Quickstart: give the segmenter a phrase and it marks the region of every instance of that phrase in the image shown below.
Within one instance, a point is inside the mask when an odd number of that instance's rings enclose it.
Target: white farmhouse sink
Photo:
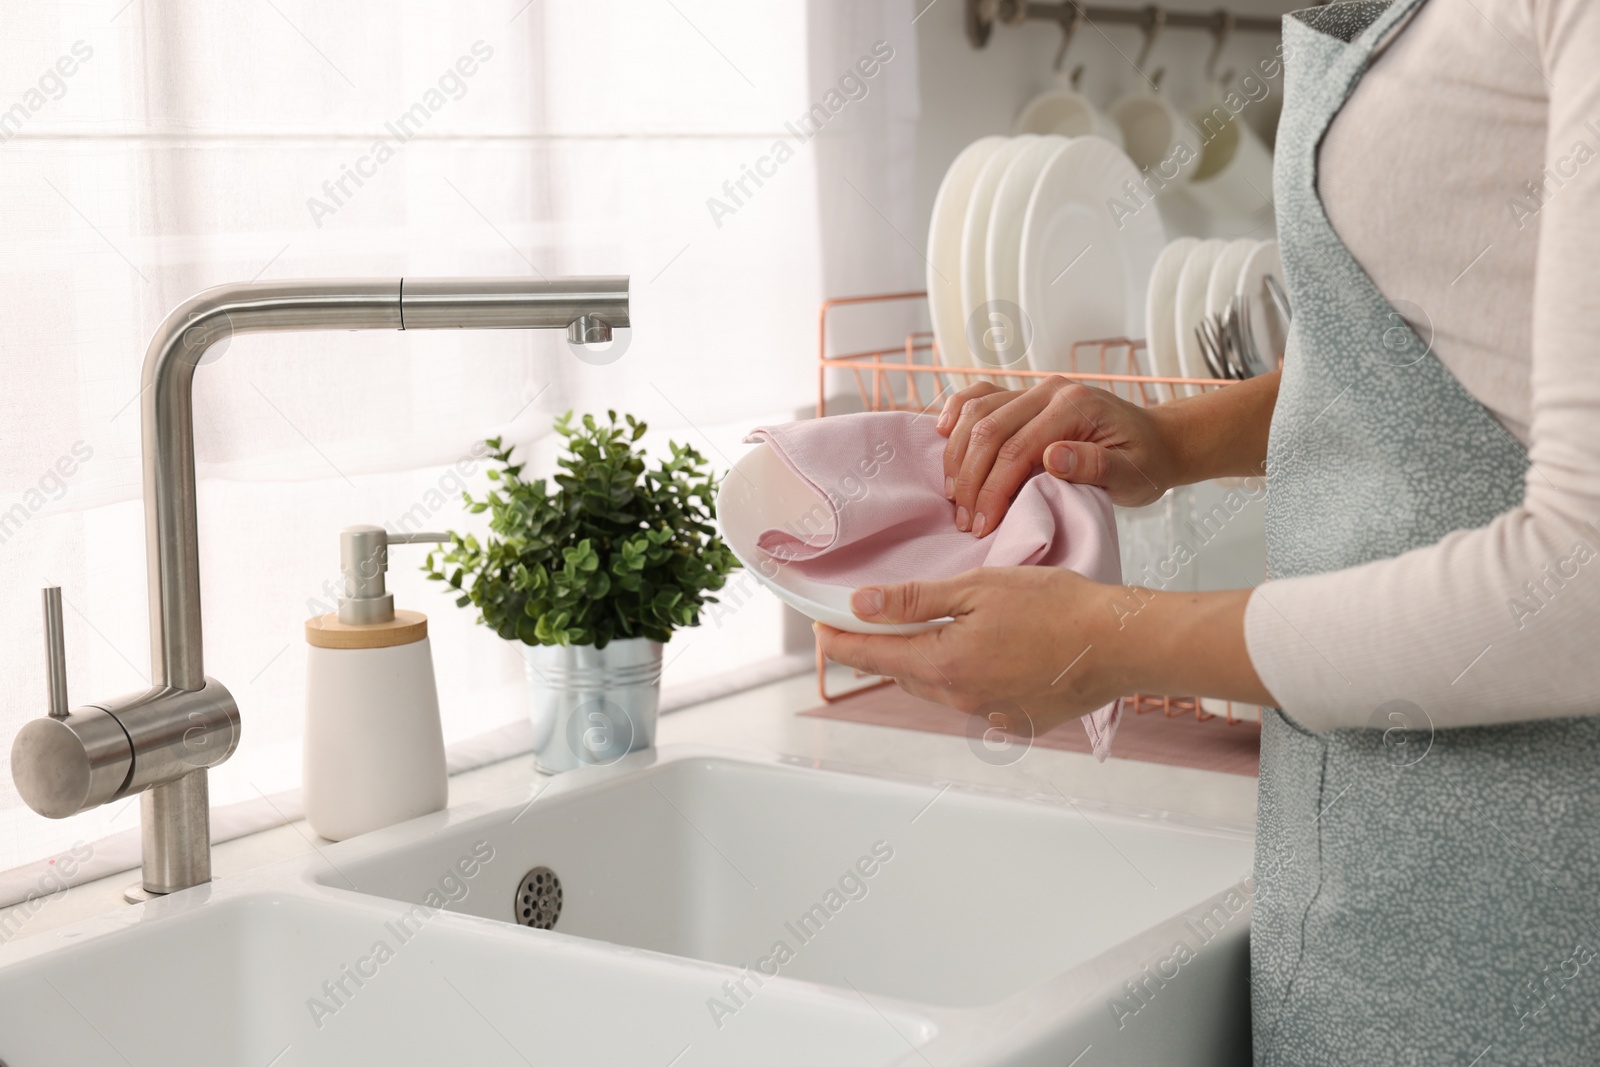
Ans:
[[[715,1064],[1101,1067],[1108,1064],[1232,1065],[1249,1060],[1247,901],[1238,883],[1250,867],[1249,834],[1100,807],[701,749],[667,748],[555,779],[319,850],[314,854],[0,946],[0,1063],[7,1067],[131,1065],[578,1064],[695,1067]],[[547,905],[559,878],[560,906],[552,930],[525,927],[524,876],[544,867]]]
[[[533,945],[532,934],[373,901],[341,902],[263,892],[174,910],[133,927],[0,970],[0,1056],[9,1067],[167,1065],[276,1067],[383,1064],[667,1064],[687,1048],[679,1064],[880,1064],[898,1057],[929,1033],[917,1020],[879,1013],[853,995],[827,994],[801,986],[769,992],[746,1006],[739,1022],[710,1039],[703,1024],[705,971],[639,955],[621,956],[570,941]]]
[[[1249,835],[1077,805],[1063,797],[1031,798],[819,768],[788,761],[670,748],[562,776],[535,797],[428,817],[330,850],[311,876],[321,885],[412,902],[431,898],[449,909],[511,924],[528,908],[518,888],[532,868],[549,868],[563,891],[554,932],[724,965],[700,1012],[706,1034],[730,1032],[742,1022],[744,1007],[795,981],[899,1004],[932,1020],[997,1016],[1081,981],[1154,926],[1236,886],[1250,869],[1252,845]],[[1188,938],[1196,950],[1208,931],[1216,933],[1206,963],[1235,976],[1221,989],[1190,988],[1220,1024],[1247,1041],[1246,928],[1241,894]],[[1171,935],[1135,953],[1097,997],[1047,1006],[1052,1026],[1074,1011],[1090,1026],[1110,1022],[1121,1035],[1150,1016],[1122,983],[1171,955]],[[448,879],[454,863],[475,850],[494,854],[464,890]],[[1161,982],[1151,1008],[1183,1011],[1183,998]]]

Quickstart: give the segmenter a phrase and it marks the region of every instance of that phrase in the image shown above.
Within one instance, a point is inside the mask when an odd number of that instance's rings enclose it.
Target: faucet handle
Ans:
[[[42,588],[48,684],[48,716],[26,722],[15,736],[12,747],[11,770],[14,787],[31,809],[50,818],[63,818],[102,805],[118,795],[131,776],[135,758],[128,730],[104,707],[91,704],[73,711],[68,704],[61,591],[59,585]]]
[[[48,586],[41,589],[45,633],[48,688],[48,715],[54,719],[65,719],[71,714],[68,700],[61,590],[59,586]]]

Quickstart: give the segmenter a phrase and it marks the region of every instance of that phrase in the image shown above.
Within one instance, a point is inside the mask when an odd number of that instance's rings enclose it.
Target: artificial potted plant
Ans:
[[[565,452],[552,479],[523,480],[523,467],[497,437],[486,442],[498,467],[485,472],[494,485],[482,499],[463,494],[471,513],[491,513],[487,537],[452,532],[450,544],[428,556],[428,576],[460,590],[457,605],[476,607],[479,621],[504,639],[521,643],[531,695],[536,761],[544,771],[564,771],[580,764],[608,763],[654,742],[663,646],[675,629],[693,626],[737,562],[712,525],[716,484],[705,459],[693,448],[669,441],[670,457],[651,466],[636,445],[648,428],[629,414],[621,423],[612,411],[603,423],[586,414],[575,425],[570,412],[557,419],[554,427],[565,440]]]

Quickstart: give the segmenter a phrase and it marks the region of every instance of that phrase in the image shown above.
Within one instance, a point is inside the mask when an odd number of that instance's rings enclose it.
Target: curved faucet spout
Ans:
[[[156,330],[148,346],[142,376],[142,444],[152,670],[152,684],[196,691],[204,685],[193,441],[192,386],[194,371],[210,348],[236,334],[261,331],[400,328],[399,279],[371,280],[259,282],[222,285],[198,293],[175,308]]]
[[[410,279],[326,279],[237,283],[207,289],[176,307],[156,330],[147,349],[142,380],[143,459],[153,683],[191,691],[204,687],[193,444],[192,374],[210,348],[237,333],[377,329],[567,329],[588,341],[608,340],[611,328],[630,326],[627,277],[575,277],[543,280],[520,278]]]

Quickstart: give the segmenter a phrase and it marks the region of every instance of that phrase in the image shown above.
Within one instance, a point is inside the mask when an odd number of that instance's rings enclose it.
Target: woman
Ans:
[[[855,593],[860,617],[905,622],[954,615],[952,624],[906,639],[819,631],[831,659],[895,677],[907,691],[969,711],[996,699],[1017,702],[1042,729],[1132,691],[1196,693],[1264,705],[1251,983],[1257,1063],[1594,1064],[1600,1058],[1600,659],[1593,650],[1600,600],[1600,247],[1600,5],[1590,0],[1363,0],[1304,11],[1285,18],[1286,103],[1276,148],[1275,203],[1294,326],[1282,372],[1145,411],[1060,379],[1020,393],[979,385],[951,398],[940,418],[956,524],[981,538],[1001,523],[1011,494],[1040,462],[1054,476],[1104,487],[1119,505],[1147,504],[1172,485],[1266,471],[1268,580],[1253,590],[1179,594],[1102,586],[1065,571],[995,569]]]

